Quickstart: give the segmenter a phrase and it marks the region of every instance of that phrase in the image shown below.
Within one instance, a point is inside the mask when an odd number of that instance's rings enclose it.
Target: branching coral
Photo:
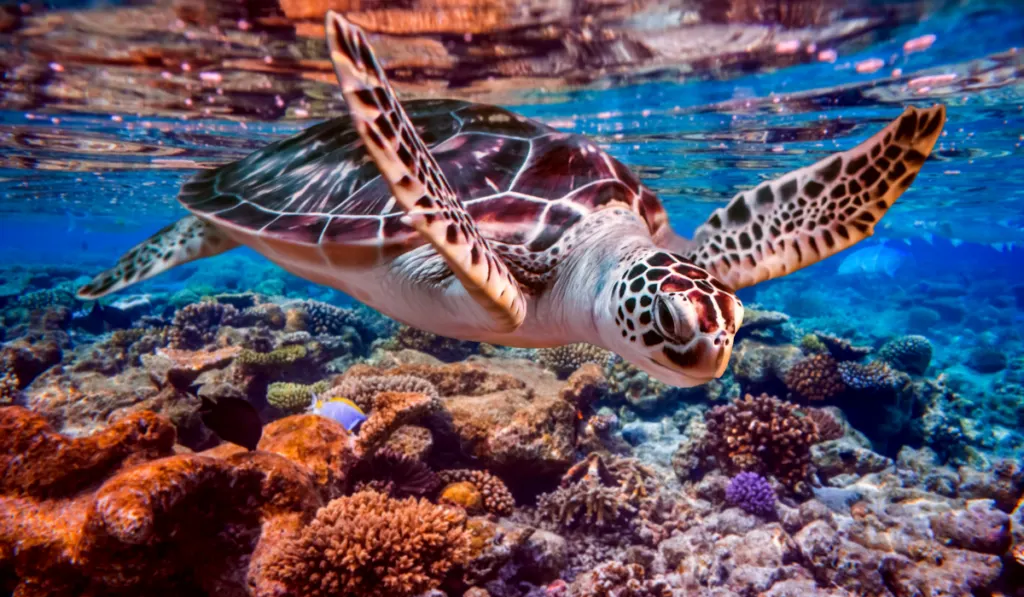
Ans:
[[[897,337],[885,343],[878,351],[878,358],[889,363],[894,368],[911,374],[918,375],[924,374],[931,361],[933,350],[931,342],[923,336],[915,335]]]
[[[824,442],[841,438],[845,433],[842,425],[828,410],[816,408],[805,409],[806,415],[814,424],[820,441]]]
[[[333,335],[342,335],[346,328],[353,328],[358,331],[362,327],[358,315],[351,309],[343,308],[317,301],[310,300],[301,302],[297,307],[305,313],[306,329],[316,335],[328,334]]]
[[[654,499],[657,487],[653,472],[634,460],[603,456],[595,453],[570,468],[563,477],[558,489],[539,498],[538,507],[543,517],[568,528],[584,525],[602,528],[632,524],[638,513],[649,506],[648,502]]]
[[[170,343],[173,348],[186,349],[198,349],[209,343],[213,342],[221,325],[233,325],[235,318],[239,315],[239,311],[233,306],[210,301],[188,304],[175,313],[170,332]]]
[[[586,343],[575,343],[552,348],[537,349],[537,362],[542,366],[556,373],[560,378],[565,379],[586,363],[594,363],[602,367],[607,366],[613,355],[605,349]]]
[[[361,455],[372,455],[399,427],[413,422],[431,412],[438,407],[438,403],[425,394],[419,393],[383,392],[376,396],[370,416],[362,425],[356,443],[356,451]]]
[[[388,369],[380,369],[366,365],[355,365],[345,373],[344,380],[371,377],[413,377],[425,380],[432,384],[440,396],[467,395],[482,395],[504,390],[525,388],[527,383],[508,374],[492,372],[481,366],[469,363],[455,363],[438,366],[408,364]]]
[[[649,579],[643,567],[639,564],[608,561],[581,575],[572,585],[569,593],[571,597],[671,597],[674,593],[670,585],[662,579]]]
[[[759,474],[750,472],[741,472],[732,479],[726,489],[726,498],[727,502],[742,509],[746,512],[763,516],[770,516],[775,513],[776,495],[769,482]]]
[[[795,395],[808,400],[825,400],[833,398],[842,393],[846,388],[836,362],[834,358],[826,354],[815,354],[799,361],[792,366],[786,374],[784,380],[788,389]]]
[[[283,367],[294,363],[309,356],[309,351],[305,345],[294,344],[281,347],[270,352],[259,352],[244,348],[238,355],[236,360],[241,365],[252,368]]]
[[[473,485],[481,494],[483,508],[489,513],[501,516],[507,516],[511,515],[515,506],[515,500],[503,482],[495,476],[485,471],[479,470],[463,470],[442,471],[439,476],[443,484],[448,485],[461,482],[467,482]]]
[[[267,389],[267,401],[271,406],[288,413],[296,413],[301,412],[310,406],[314,396],[328,389],[329,385],[325,380],[311,384],[301,384],[285,382],[279,382],[271,383]]]
[[[427,380],[407,375],[385,376],[372,375],[363,377],[346,376],[339,384],[333,387],[325,393],[325,398],[336,397],[344,397],[352,401],[365,411],[371,410],[375,397],[382,392],[406,392],[421,393],[426,395],[435,401],[440,400],[437,388]]]
[[[819,440],[813,420],[798,415],[796,405],[765,395],[756,397],[748,396],[731,404],[716,407],[704,415],[708,431],[705,437],[704,451],[715,458],[719,464],[732,474],[746,471],[773,475],[789,488],[801,490],[810,470],[810,447]]]
[[[337,499],[318,511],[313,521],[296,537],[281,543],[269,557],[264,573],[267,580],[280,586],[282,594],[322,597],[338,595],[357,595],[369,597],[410,597],[438,587],[449,570],[467,560],[470,548],[470,535],[467,530],[465,513],[458,509],[434,505],[422,499],[396,500],[372,491],[365,491]]]
[[[879,360],[865,365],[853,362],[847,362],[839,363],[837,368],[843,382],[847,387],[857,390],[871,392],[884,392],[893,390],[907,380],[907,376],[892,369],[887,362]]]

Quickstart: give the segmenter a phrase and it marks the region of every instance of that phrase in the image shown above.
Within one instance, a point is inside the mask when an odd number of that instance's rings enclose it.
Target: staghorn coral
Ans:
[[[917,335],[909,335],[892,339],[887,342],[878,350],[877,355],[880,360],[888,362],[895,369],[915,375],[921,375],[925,373],[932,359],[933,350],[931,342],[923,336]]]
[[[461,469],[442,471],[439,475],[441,482],[446,485],[463,482],[471,483],[481,493],[483,508],[489,513],[501,516],[511,516],[515,506],[515,500],[505,485],[500,479],[486,471]]]
[[[885,361],[877,360],[865,365],[853,362],[843,362],[838,364],[837,368],[843,382],[847,387],[857,390],[871,392],[881,392],[892,391],[906,381],[906,375],[896,371]]]
[[[703,451],[713,457],[730,474],[748,471],[766,475],[771,474],[788,487],[802,492],[810,469],[810,447],[819,440],[813,420],[797,415],[797,405],[763,394],[757,397],[747,396],[730,404],[716,407],[705,413],[705,420],[708,432],[704,439]]]
[[[602,367],[606,366],[612,357],[612,353],[602,348],[586,343],[576,343],[550,348],[544,348],[536,351],[537,362],[542,366],[554,372],[562,379],[566,378],[586,363],[594,363]]]
[[[796,362],[785,375],[784,381],[788,389],[795,395],[804,399],[819,401],[834,398],[843,392],[846,388],[834,357],[824,354],[816,354]]]
[[[170,344],[173,348],[184,349],[198,349],[214,341],[221,325],[232,325],[239,312],[234,306],[210,301],[203,301],[185,306],[175,313],[169,334]]]
[[[820,442],[835,440],[844,436],[845,432],[842,424],[838,421],[834,415],[827,410],[816,408],[810,408],[805,410],[806,415],[814,424]]]
[[[309,597],[344,595],[392,597],[413,596],[438,587],[450,569],[465,562],[469,556],[470,535],[466,527],[466,514],[460,510],[431,504],[423,499],[396,500],[372,491],[364,491],[337,499],[318,511],[313,521],[296,536],[278,544],[270,555],[262,576],[266,587],[277,585],[280,594],[301,595]]]
[[[440,399],[437,388],[427,380],[409,375],[383,376],[372,375],[363,377],[355,377],[347,376],[339,383],[325,393],[325,398],[338,397],[344,397],[352,401],[365,411],[369,411],[372,407],[375,397],[382,392],[411,392],[425,394],[436,402]]]
[[[353,468],[350,478],[357,488],[365,486],[385,489],[381,492],[397,498],[413,496],[424,496],[434,493],[443,482],[423,461],[386,446],[376,451],[374,455],[361,461]]]
[[[267,402],[272,406],[284,412],[293,413],[301,412],[310,406],[315,396],[328,389],[329,385],[326,380],[312,384],[302,384],[286,382],[275,382],[268,385],[267,392]]]
[[[394,334],[380,346],[385,349],[395,351],[405,349],[410,349],[431,355],[443,361],[452,363],[461,361],[478,352],[480,343],[459,340],[431,333],[402,324]]]
[[[739,507],[749,513],[767,517],[775,514],[776,495],[773,489],[768,481],[759,474],[751,472],[741,472],[731,479],[726,489],[726,502]]]

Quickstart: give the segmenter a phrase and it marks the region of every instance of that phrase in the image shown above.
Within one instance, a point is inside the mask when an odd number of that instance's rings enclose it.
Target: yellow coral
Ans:
[[[329,382],[321,381],[316,383],[308,385],[284,382],[278,382],[270,384],[267,391],[267,400],[269,404],[283,411],[290,412],[299,412],[309,407],[313,399],[313,395],[326,391],[329,387]]]
[[[459,481],[447,485],[442,491],[438,500],[439,503],[457,506],[462,508],[471,514],[478,514],[483,512],[483,495],[481,491],[474,483],[467,481]]]
[[[236,360],[243,365],[250,366],[279,366],[293,363],[306,357],[309,351],[305,346],[296,344],[282,347],[274,350],[268,353],[263,353],[244,348],[238,355]]]

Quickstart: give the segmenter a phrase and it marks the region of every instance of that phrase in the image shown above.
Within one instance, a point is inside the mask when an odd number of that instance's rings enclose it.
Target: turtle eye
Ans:
[[[676,337],[676,323],[671,309],[665,300],[661,297],[657,297],[655,302],[656,308],[656,320],[662,334],[669,337]]]

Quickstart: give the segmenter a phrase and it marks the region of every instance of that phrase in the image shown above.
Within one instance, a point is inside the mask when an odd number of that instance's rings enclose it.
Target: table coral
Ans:
[[[466,515],[462,510],[435,505],[421,499],[396,500],[372,491],[364,491],[351,496],[336,499],[319,511],[313,521],[296,536],[278,544],[268,556],[267,564],[253,580],[256,597],[285,594],[310,596],[357,595],[369,597],[410,597],[438,587],[450,569],[466,561],[469,555],[470,535],[466,528]]]
[[[848,361],[856,361],[860,360],[872,352],[872,348],[867,346],[858,346],[853,344],[847,339],[816,330],[813,334],[832,357],[841,362]]]
[[[909,380],[907,375],[892,368],[886,361],[877,360],[865,365],[854,362],[843,362],[838,364],[837,369],[844,385],[852,389],[867,392],[890,392]]]
[[[705,438],[704,451],[714,457],[720,465],[733,474],[746,471],[772,475],[791,489],[802,490],[810,470],[810,447],[820,440],[813,421],[797,414],[797,405],[763,394],[757,397],[747,396],[730,404],[716,407],[704,414],[708,432]]]

